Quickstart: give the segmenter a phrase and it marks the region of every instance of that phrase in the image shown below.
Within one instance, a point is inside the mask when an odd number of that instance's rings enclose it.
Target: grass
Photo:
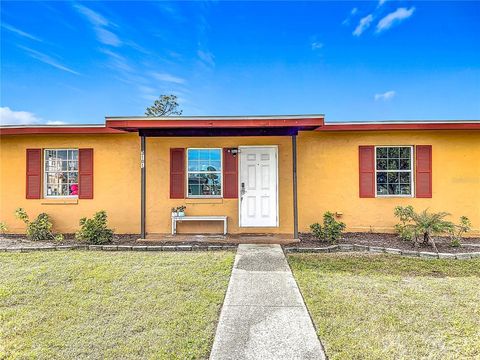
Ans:
[[[449,260],[426,260],[384,255],[346,254],[290,254],[288,259],[324,346],[329,359],[480,359],[480,259],[455,261]]]
[[[94,359],[137,359],[142,358],[195,359],[208,358],[212,344],[217,321],[226,290],[234,258],[233,252],[156,253],[88,252],[70,251],[64,252],[9,253],[0,254],[0,358],[73,359],[85,358]]]

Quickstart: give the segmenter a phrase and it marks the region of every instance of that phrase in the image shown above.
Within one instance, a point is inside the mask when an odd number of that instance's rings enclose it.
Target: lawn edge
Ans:
[[[236,250],[237,246],[231,245],[209,245],[205,246],[197,245],[157,245],[153,246],[143,245],[86,245],[81,244],[77,245],[38,246],[24,247],[6,247],[0,248],[0,252],[9,252],[20,253],[42,251],[64,251],[73,250],[96,251],[180,251],[211,251]]]
[[[290,270],[291,273],[299,292],[303,302],[303,304],[306,310],[314,329],[314,330],[319,342],[325,358],[325,360],[329,360],[329,357],[326,351],[325,345],[324,344],[319,334],[319,331],[312,315],[308,306],[305,298],[301,290],[301,288],[289,261],[288,260],[288,253],[287,248],[282,248],[286,261],[287,265]]]
[[[333,245],[325,247],[284,247],[285,253],[331,253],[348,252],[363,253],[367,252],[374,253],[382,253],[410,257],[417,257],[427,259],[443,259],[462,260],[467,259],[480,258],[480,252],[462,253],[444,253],[426,252],[383,247],[371,246],[355,244],[341,244],[339,245]]]

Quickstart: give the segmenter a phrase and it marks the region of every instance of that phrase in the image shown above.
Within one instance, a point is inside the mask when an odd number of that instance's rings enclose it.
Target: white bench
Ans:
[[[223,234],[226,235],[227,233],[227,216],[172,216],[172,235],[175,235],[177,231],[177,222],[188,221],[223,221],[224,225],[224,229]]]

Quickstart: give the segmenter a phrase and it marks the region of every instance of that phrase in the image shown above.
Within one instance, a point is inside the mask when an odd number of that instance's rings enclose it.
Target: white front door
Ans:
[[[240,206],[240,227],[273,227],[278,226],[278,209],[277,204],[278,198],[277,185],[277,147],[240,147]]]

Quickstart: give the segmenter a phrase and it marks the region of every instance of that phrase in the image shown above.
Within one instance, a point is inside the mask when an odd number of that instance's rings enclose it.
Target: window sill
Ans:
[[[185,200],[186,204],[219,204],[223,203],[223,198],[221,197],[212,197],[208,198],[186,198]]]
[[[379,198],[414,198],[414,196],[412,195],[377,195],[374,197]]]
[[[47,199],[42,199],[41,205],[74,205],[78,204],[78,198],[51,198]]]

